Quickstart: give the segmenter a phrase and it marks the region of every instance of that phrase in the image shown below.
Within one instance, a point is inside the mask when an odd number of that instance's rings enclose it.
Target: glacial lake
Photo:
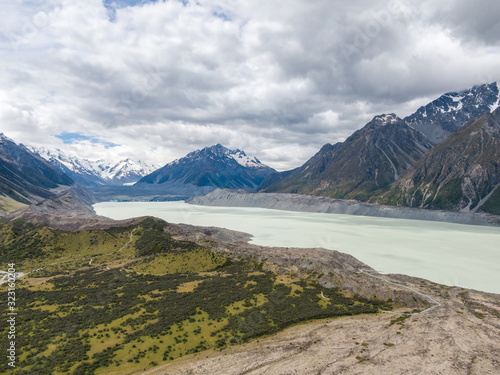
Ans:
[[[260,208],[216,207],[190,205],[181,201],[174,202],[112,202],[98,203],[93,206],[97,214],[115,219],[124,219],[142,216],[155,216],[172,223],[181,223],[204,226],[215,226],[253,234],[252,243],[260,245],[304,248],[313,247],[322,247],[350,254],[378,271],[382,273],[399,273],[419,277],[450,286],[459,286],[494,293],[500,293],[500,228],[415,220],[394,219],[334,214],[293,212]]]

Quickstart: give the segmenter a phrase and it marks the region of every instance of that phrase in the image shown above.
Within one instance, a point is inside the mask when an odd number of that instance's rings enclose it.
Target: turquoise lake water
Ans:
[[[382,273],[399,273],[419,277],[450,286],[455,285],[500,294],[500,228],[414,220],[395,219],[320,213],[307,213],[255,208],[195,206],[179,201],[175,202],[110,202],[95,204],[94,208],[98,214],[115,219],[123,219],[141,216],[155,216],[173,223],[182,223],[204,226],[216,226],[253,234],[252,242],[259,245],[293,247],[321,247],[348,253]]]

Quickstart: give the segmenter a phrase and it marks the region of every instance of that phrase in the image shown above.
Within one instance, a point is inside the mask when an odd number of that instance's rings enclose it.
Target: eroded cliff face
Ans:
[[[316,212],[368,216],[449,222],[476,225],[488,225],[495,226],[500,225],[500,218],[494,215],[478,214],[472,214],[399,207],[393,207],[366,203],[350,200],[345,200],[296,194],[264,193],[244,193],[227,190],[217,190],[204,196],[190,198],[185,202],[193,204],[211,206],[246,207],[254,207],[305,212]]]
[[[476,120],[472,120],[431,150],[411,169],[392,185],[391,190],[378,200],[381,203],[423,208],[440,209],[471,212],[482,211],[496,214],[500,214],[500,206],[498,202],[500,195],[500,137],[500,108],[491,113],[487,113]]]

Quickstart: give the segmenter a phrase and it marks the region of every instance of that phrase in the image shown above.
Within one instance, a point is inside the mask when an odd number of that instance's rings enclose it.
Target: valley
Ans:
[[[40,0],[2,2],[0,32],[0,296],[1,375],[500,375],[500,7],[492,1],[352,1]]]
[[[303,374],[343,371],[354,373],[398,371],[422,372],[453,368],[458,373],[493,373],[498,368],[500,305],[499,295],[446,286],[403,275],[382,275],[349,255],[332,250],[258,246],[248,243],[248,235],[219,228],[172,224],[155,218],[140,218],[119,222],[97,217],[93,224],[82,221],[83,229],[66,230],[22,221],[3,222],[0,234],[2,263],[16,257],[16,270],[26,273],[16,281],[19,312],[17,319],[17,344],[19,365],[13,374],[208,374],[214,371],[223,374],[281,374],[291,367]]]
[[[250,243],[263,246],[274,246],[296,248],[313,248],[320,247],[349,254],[384,274],[397,273],[418,277],[449,286],[459,286],[489,292],[500,293],[498,282],[499,267],[497,245],[500,240],[500,232],[498,226],[456,224],[423,220],[414,220],[319,212],[291,211],[256,207],[220,206],[204,206],[175,202],[110,202],[93,205],[99,215],[121,220],[148,215],[153,215],[171,223],[221,227],[248,233]]]
[[[0,259],[3,265],[16,261],[16,307],[16,349],[18,366],[13,370],[1,362],[0,369],[17,375],[32,374],[285,374],[292,367],[297,374],[336,373],[426,373],[438,371],[465,374],[495,373],[499,368],[500,298],[497,293],[498,177],[499,124],[498,87],[495,82],[456,93],[448,93],[404,119],[392,113],[377,116],[343,142],[324,145],[310,160],[295,169],[279,172],[240,150],[231,150],[219,144],[196,150],[161,167],[125,158],[121,161],[87,160],[55,150],[29,148],[0,134]],[[271,209],[253,218],[229,212],[238,206],[245,210]],[[122,203],[124,216],[100,211]],[[176,219],[161,220],[162,211],[170,211]],[[156,201],[159,206],[147,206],[146,201]],[[219,209],[219,219],[209,212]]]

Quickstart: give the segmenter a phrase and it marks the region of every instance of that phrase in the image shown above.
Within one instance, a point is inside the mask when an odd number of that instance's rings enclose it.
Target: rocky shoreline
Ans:
[[[393,207],[373,204],[350,200],[343,200],[331,198],[296,194],[268,193],[248,193],[237,191],[218,189],[204,196],[191,197],[185,201],[191,204],[209,206],[244,207],[254,207],[283,210],[305,212],[331,213],[404,219],[446,222],[471,225],[500,226],[500,217],[496,215],[419,209],[402,207]]]

